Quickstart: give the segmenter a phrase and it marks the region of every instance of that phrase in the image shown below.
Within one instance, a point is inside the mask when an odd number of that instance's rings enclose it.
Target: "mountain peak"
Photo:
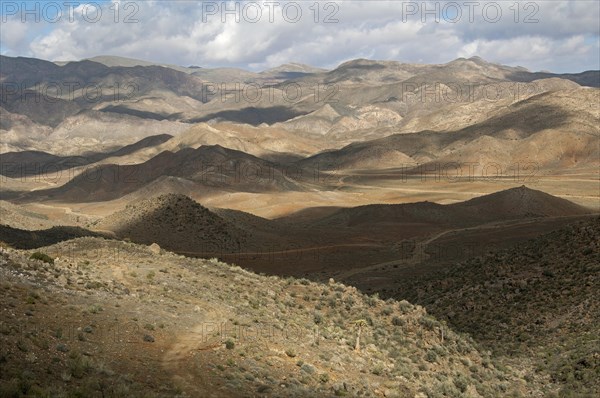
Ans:
[[[467,59],[471,61],[473,61],[472,62],[488,64],[489,63],[482,58],[478,56],[473,56]]]
[[[264,75],[275,74],[308,74],[321,73],[326,71],[326,69],[315,67],[305,64],[294,62],[286,63],[263,71],[260,73]]]
[[[104,219],[101,224],[102,228],[112,231],[118,236],[123,238],[128,237],[134,241],[146,244],[156,243],[166,249],[178,251],[195,251],[224,249],[229,250],[237,248],[240,241],[245,240],[245,233],[185,194],[167,193],[134,203]]]
[[[503,214],[510,217],[521,216],[544,216],[557,217],[569,215],[580,215],[589,214],[590,210],[565,199],[551,195],[541,191],[529,188],[522,184],[521,186],[515,187],[472,199],[465,202],[458,203],[453,205],[459,207],[466,207],[478,212]]]
[[[448,63],[450,65],[456,65],[454,64],[464,65],[475,64],[479,66],[485,66],[496,65],[494,64],[489,62],[478,56],[473,56],[468,58],[460,57]]]

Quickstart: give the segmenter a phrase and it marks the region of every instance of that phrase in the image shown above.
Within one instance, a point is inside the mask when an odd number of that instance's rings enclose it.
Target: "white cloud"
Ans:
[[[263,0],[258,0],[241,13],[241,20],[238,24],[231,14],[208,15],[214,4],[222,10],[224,2],[172,1],[133,1],[120,0],[118,17],[108,3],[103,6],[102,18],[94,23],[88,21],[95,16],[92,8],[86,16],[84,4],[77,8],[75,22],[69,22],[66,17],[56,24],[24,24],[14,17],[1,26],[0,46],[5,54],[31,56],[54,60],[79,59],[102,54],[109,54],[184,65],[217,66],[237,66],[261,69],[292,61],[330,67],[352,58],[365,57],[380,59],[395,59],[406,62],[446,62],[460,56],[479,55],[492,61],[558,71],[600,68],[597,57],[599,28],[598,2],[589,1],[553,1],[519,2],[518,15],[512,2],[496,2],[488,7],[484,1],[472,9],[474,22],[469,22],[469,9],[464,1],[455,1],[461,6],[462,18],[453,24],[442,15],[439,24],[431,14],[423,15],[423,2],[393,1],[340,1],[336,7],[319,2],[318,24],[314,22],[315,10],[310,8],[314,3],[296,1],[302,8],[302,16],[296,24],[289,21],[294,15],[294,8],[290,5],[285,16],[282,9],[288,2],[281,0],[278,7],[269,9]],[[251,18],[256,15],[256,5],[260,6],[262,16],[259,23],[249,22],[244,16]],[[495,23],[490,22],[495,15],[495,3],[501,6],[502,17]],[[338,19],[338,23],[322,23],[328,15]],[[437,7],[442,12],[449,2],[437,2]],[[126,16],[137,19],[138,23],[124,23]],[[435,10],[436,2],[427,2],[427,10]],[[527,16],[540,22],[524,23]],[[237,2],[242,11],[249,2]],[[268,20],[272,10],[273,23]],[[234,2],[228,2],[228,7],[234,7]],[[424,15],[427,19],[425,23],[420,20]],[[450,12],[448,18],[456,16]]]

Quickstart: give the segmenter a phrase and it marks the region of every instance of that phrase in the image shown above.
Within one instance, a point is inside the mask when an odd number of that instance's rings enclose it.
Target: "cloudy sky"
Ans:
[[[108,0],[86,1],[20,1],[1,0],[0,51],[3,55],[36,57],[51,60],[76,60],[99,55],[116,55],[165,63],[206,67],[231,66],[260,70],[292,61],[330,68],[350,59],[361,58],[393,60],[415,63],[444,63],[459,57],[480,56],[486,60],[515,66],[520,65],[535,71],[574,72],[600,68],[600,0],[554,1],[436,1],[432,2],[351,0],[337,1],[287,1],[283,0],[231,1],[204,1],[194,0],[148,1]]]

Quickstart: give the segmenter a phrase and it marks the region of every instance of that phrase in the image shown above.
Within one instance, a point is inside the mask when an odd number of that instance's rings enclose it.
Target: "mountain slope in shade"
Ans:
[[[80,227],[68,226],[54,226],[50,228],[42,230],[30,230],[15,228],[5,225],[0,224],[0,241],[12,247],[23,249],[32,249],[50,245],[61,242],[81,237],[101,237],[108,238],[113,237],[109,234],[92,231]]]
[[[511,75],[510,78],[516,81],[523,81],[527,82],[539,79],[552,78],[559,78],[569,80],[578,83],[579,85],[600,88],[600,71],[593,70],[577,73],[558,74],[542,72],[517,72]]]
[[[448,226],[470,226],[490,222],[537,217],[555,217],[590,214],[590,210],[564,199],[553,196],[540,191],[521,186],[472,199],[468,201],[446,205],[428,202],[387,205],[377,204],[341,209],[317,221],[310,221],[317,225],[337,225],[351,227],[363,227],[369,225],[403,223],[410,224],[436,224]]]
[[[7,111],[26,115],[35,122],[52,127],[58,126],[66,117],[74,115],[83,110],[114,108],[124,114],[128,104],[135,105],[141,97],[151,101],[159,92],[161,98],[168,98],[182,107],[193,98],[196,104],[204,99],[202,81],[191,75],[171,69],[158,66],[108,67],[102,64],[90,61],[71,62],[63,66],[59,66],[53,63],[29,58],[0,56],[2,67],[0,78],[9,82],[18,82],[24,91],[22,95],[18,93],[3,95],[1,103]],[[45,87],[68,82],[76,88],[73,92],[52,90],[45,91]],[[99,94],[92,99],[86,94],[90,87],[97,89]],[[34,95],[34,92],[44,92],[48,98]],[[133,115],[149,116],[139,112]]]
[[[559,198],[541,191],[528,188],[523,186],[502,191],[469,200],[464,202],[448,205],[450,207],[467,210],[472,217],[480,217],[486,219],[490,219],[496,217],[499,219],[505,219],[527,217],[556,217],[572,215],[580,215],[589,214],[590,210],[565,199]]]
[[[113,231],[119,238],[127,238],[139,243],[149,244],[156,243],[169,250],[181,252],[213,252],[217,254],[222,250],[230,252],[237,250],[246,238],[246,233],[185,195],[168,194],[145,200],[129,205],[124,209],[115,213],[103,220],[97,225],[97,229]]]
[[[515,360],[532,361],[539,374],[549,374],[552,381],[563,386],[561,396],[594,397],[600,392],[600,351],[599,346],[600,302],[598,294],[600,290],[600,218],[596,218],[572,225],[520,244],[513,248],[471,259],[417,280],[398,280],[398,297],[409,299],[422,305],[460,331],[468,333],[483,345],[497,354],[510,356]]]
[[[135,143],[123,147],[112,152],[102,153],[94,153],[82,156],[59,156],[39,151],[27,151],[11,152],[0,154],[0,174],[6,176],[13,178],[49,173],[91,164],[110,157],[123,157],[145,148],[157,146],[171,139],[172,135],[163,134],[145,138]]]
[[[157,149],[174,151],[186,147],[196,148],[203,145],[219,145],[231,149],[245,152],[254,156],[263,157],[269,155],[292,153],[299,156],[317,152],[319,147],[318,142],[294,134],[285,130],[272,127],[259,127],[230,123],[220,123],[211,125],[204,123],[200,123],[191,127]]]
[[[482,168],[487,163],[497,163],[505,167],[510,164],[534,162],[539,170],[561,166],[593,166],[598,164],[598,124],[600,120],[600,113],[598,106],[598,90],[586,88],[546,92],[493,111],[488,118],[458,130],[439,132],[427,130],[409,134],[398,133],[396,129],[382,129],[381,134],[391,133],[384,138],[352,143],[341,149],[325,151],[299,161],[300,167],[315,167],[320,164],[325,169],[342,169],[354,163],[353,155],[362,152],[361,162],[376,164],[379,152],[365,150],[369,148],[383,148],[387,151],[396,150],[410,157],[410,161],[397,163],[394,167],[408,167],[412,164],[421,164],[430,169],[429,163],[478,162]]]
[[[29,193],[27,199],[36,200],[40,198],[57,199],[73,202],[105,201],[119,198],[143,188],[159,178],[167,176],[187,179],[209,190],[233,190],[245,192],[267,192],[293,190],[304,190],[302,186],[290,178],[275,164],[248,154],[214,145],[215,146],[202,146],[196,149],[186,147],[176,152],[164,151],[144,163],[131,165],[118,165],[112,164],[100,165],[78,175],[59,188],[48,189]]]

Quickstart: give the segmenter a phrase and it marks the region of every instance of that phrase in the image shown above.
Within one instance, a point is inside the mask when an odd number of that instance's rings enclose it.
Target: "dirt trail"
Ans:
[[[210,362],[207,357],[212,351],[224,347],[220,327],[226,318],[224,314],[211,308],[205,307],[186,317],[193,318],[195,325],[188,330],[179,329],[174,337],[174,341],[165,348],[165,353],[162,358],[162,366],[167,374],[173,375],[173,382],[182,389],[186,391],[193,391],[202,396],[219,398],[227,395],[223,392],[217,390],[208,366]],[[206,395],[208,391],[212,391],[211,395]]]
[[[377,270],[382,267],[395,266],[393,265],[411,266],[416,265],[425,261],[430,257],[426,250],[429,245],[438,239],[450,233],[476,230],[497,229],[502,227],[522,225],[526,225],[540,222],[540,219],[530,219],[528,220],[511,220],[503,222],[495,222],[472,227],[452,229],[441,232],[430,237],[425,240],[416,243],[411,257],[372,265],[365,267],[352,269],[337,275],[336,279],[342,281],[346,280],[356,275],[362,274]],[[560,216],[556,217],[547,217],[541,221],[549,221],[568,218],[578,219],[582,216]]]
[[[318,250],[335,248],[344,247],[385,247],[385,245],[374,243],[350,243],[346,244],[341,244],[318,246],[314,246],[303,248],[283,250],[277,251],[255,252],[235,252],[231,253],[203,252],[181,251],[177,251],[178,254],[202,256],[217,255],[227,256],[232,255],[238,256],[243,255],[268,255],[279,254],[296,253],[300,253]]]
[[[367,267],[352,269],[336,276],[336,280],[345,280],[355,275],[376,270],[377,268],[398,265],[415,265],[423,260],[428,258],[430,256],[425,252],[425,248],[432,242],[447,234],[458,230],[448,230],[437,234],[425,240],[416,243],[411,257],[372,265]]]

